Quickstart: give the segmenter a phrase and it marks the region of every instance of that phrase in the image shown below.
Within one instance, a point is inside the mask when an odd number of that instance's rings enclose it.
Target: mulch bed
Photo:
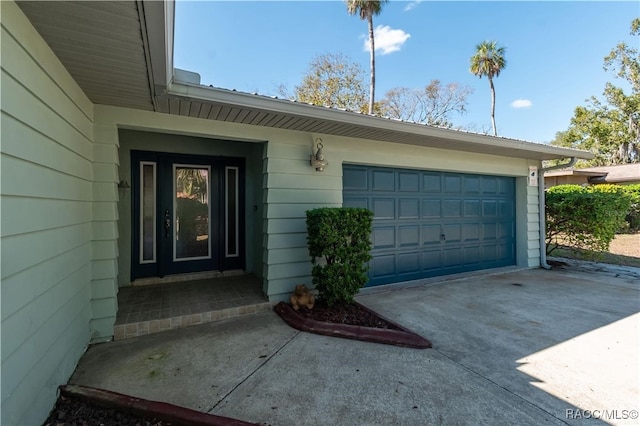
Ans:
[[[339,324],[344,324],[367,327],[386,329],[401,330],[398,326],[374,313],[373,311],[364,308],[359,304],[340,304],[330,307],[322,300],[318,300],[312,310],[302,306],[296,313],[302,317],[318,321],[329,322]]]
[[[127,412],[116,409],[102,408],[73,397],[60,396],[46,421],[43,426],[91,426],[110,425],[119,426],[168,426],[173,424],[153,418],[143,417],[137,416]]]
[[[166,403],[147,400],[105,390],[75,385],[64,385],[59,387],[60,393],[57,402],[43,426],[176,426],[180,425],[191,426],[247,426],[256,424],[221,416],[213,415]]]
[[[423,349],[432,347],[431,342],[408,329],[380,315],[366,307],[356,302],[351,304],[329,307],[319,299],[311,310],[303,308],[295,311],[289,303],[281,302],[274,306],[274,310],[288,325],[302,331],[329,336],[414,348]]]

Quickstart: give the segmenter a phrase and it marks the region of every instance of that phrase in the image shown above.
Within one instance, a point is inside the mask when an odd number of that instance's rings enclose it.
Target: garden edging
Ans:
[[[328,336],[339,337],[370,342],[413,348],[424,349],[432,347],[432,343],[423,337],[388,319],[383,317],[367,308],[367,307],[356,302],[360,307],[387,321],[397,327],[399,330],[386,329],[334,323],[319,321],[308,318],[304,318],[297,314],[290,305],[284,302],[281,302],[274,306],[274,311],[290,326],[299,330]]]

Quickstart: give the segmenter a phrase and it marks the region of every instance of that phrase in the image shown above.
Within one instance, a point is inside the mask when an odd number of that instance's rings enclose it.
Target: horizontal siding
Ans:
[[[20,76],[12,76],[3,71],[0,75],[2,83],[2,100],[4,113],[11,116],[40,133],[66,146],[72,151],[77,153],[86,158],[91,158],[91,145],[87,146],[85,142],[92,140],[58,114],[57,109],[45,104],[34,94],[19,80]]]
[[[540,227],[539,214],[540,208],[538,196],[539,188],[534,186],[527,186],[527,213],[526,217],[527,223],[527,239],[526,244],[521,245],[527,248],[527,267],[535,267],[540,266],[540,236],[539,231]]]
[[[80,247],[87,246],[90,242],[87,237],[91,231],[91,223],[86,224],[26,233],[1,238],[2,260],[2,280],[17,273],[28,269],[42,262],[53,259],[68,251]],[[90,247],[84,248],[90,252]]]
[[[302,233],[292,234],[266,234],[265,240],[266,239],[264,247],[268,250],[286,248],[307,247],[307,235],[306,231]]]
[[[8,34],[3,28],[1,32],[2,40],[2,47],[3,71],[19,80],[26,90],[38,97],[43,105],[56,105],[59,117],[81,133],[86,139],[92,139],[92,123],[91,110],[85,111],[79,108],[77,102],[71,97],[57,84],[52,84],[46,70],[40,67],[18,42],[15,38]],[[24,103],[18,105],[29,106],[31,101],[25,98]]]
[[[51,169],[62,170],[72,176],[86,176],[91,174],[91,163],[85,156],[56,141],[26,125],[3,111],[2,116],[2,136],[3,140],[2,151],[7,155],[36,162]],[[79,136],[78,141],[86,145],[87,140]],[[70,140],[65,138],[65,142]]]
[[[308,262],[310,259],[308,248],[306,247],[291,248],[279,249],[273,249],[268,251],[266,259],[267,264],[271,265],[274,264],[280,264],[292,262]]]
[[[342,204],[342,195],[341,190],[333,189],[325,189],[321,190],[309,189],[292,189],[268,188],[266,199],[267,204],[276,203],[316,203],[320,200],[328,204]]]
[[[67,303],[61,306],[54,316],[49,318],[41,328],[2,364],[3,374],[3,389],[6,381],[12,383],[20,380],[20,385],[13,390],[11,394],[3,394],[3,417],[7,416],[2,424],[41,424],[54,404],[57,386],[67,382],[82,352],[78,353],[78,336],[88,334],[89,329],[87,317],[91,314],[89,306],[84,303],[90,296],[90,289],[82,283],[82,290],[75,294],[67,294]],[[19,409],[22,420],[15,421],[8,417],[10,413],[5,413],[6,408],[14,410]],[[39,412],[33,412],[35,407],[41,407]]]
[[[69,271],[75,271],[85,266],[90,261],[90,254],[85,244],[63,253],[51,259],[46,260],[8,278],[2,278],[2,285],[1,314],[3,320],[26,306],[32,301],[37,299],[49,289],[51,283],[58,283],[68,276]],[[24,286],[25,282],[32,283],[28,286]]]
[[[93,105],[38,34],[13,1],[3,1],[0,6],[2,47],[1,75],[2,145],[0,154],[1,168],[2,233],[0,243],[2,254],[2,410],[0,424],[42,424],[55,400],[58,386],[67,381],[89,341],[91,312],[91,249],[93,181]]]
[[[40,164],[2,154],[2,180],[9,179],[20,183],[20,185],[12,185],[4,184],[2,190],[4,195],[12,195],[26,197],[48,198],[64,200],[91,201],[92,185],[89,176],[85,179],[69,175],[61,170],[50,169]]]
[[[301,142],[297,145],[290,143],[280,143],[273,141],[268,143],[266,151],[268,157],[263,164],[264,180],[265,219],[264,224],[265,239],[264,244],[265,253],[263,257],[265,278],[268,283],[267,293],[270,300],[286,300],[296,284],[303,283],[311,286],[311,263],[307,248],[306,217],[306,210],[321,207],[336,207],[342,205],[342,173],[341,166],[330,167],[324,172],[317,172],[308,164],[312,150],[311,146]]]
[[[334,188],[342,185],[342,176],[329,176],[318,173],[318,175],[297,175],[281,173],[269,173],[266,183],[266,187],[268,188],[309,189],[321,189]]]
[[[1,233],[3,237],[58,228],[64,228],[72,226],[85,224],[92,211],[91,202],[83,202],[38,198],[7,196],[2,196],[2,202]],[[56,212],[53,216],[50,212]]]
[[[269,219],[277,219],[306,217],[306,211],[322,207],[340,207],[342,204],[329,204],[307,203],[281,203],[279,204],[269,204],[267,207],[266,215],[265,217]]]

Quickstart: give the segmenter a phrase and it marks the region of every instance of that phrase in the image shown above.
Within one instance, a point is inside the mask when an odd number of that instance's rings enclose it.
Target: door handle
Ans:
[[[165,212],[164,226],[165,232],[165,237],[167,240],[170,236],[170,232],[171,224],[170,212],[169,209],[166,209]]]

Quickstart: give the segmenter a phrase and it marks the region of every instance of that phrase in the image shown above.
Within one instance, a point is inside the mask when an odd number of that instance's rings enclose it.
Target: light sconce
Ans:
[[[325,168],[327,168],[329,164],[326,160],[322,150],[323,148],[322,140],[318,137],[316,140],[316,151],[315,155],[310,155],[310,165],[316,169],[316,171],[323,172]]]
[[[129,189],[130,187],[130,186],[127,180],[120,180],[117,185],[119,189]]]

